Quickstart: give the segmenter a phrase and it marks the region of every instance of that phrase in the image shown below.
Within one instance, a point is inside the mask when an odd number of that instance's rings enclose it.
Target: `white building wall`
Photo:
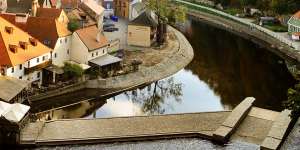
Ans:
[[[63,37],[59,38],[57,42],[56,43],[54,50],[52,54],[52,63],[57,66],[62,67],[66,61],[70,60],[70,52],[72,40],[72,36],[70,35],[71,36]]]
[[[7,0],[0,0],[0,12],[6,12],[7,8]]]
[[[88,62],[89,61],[96,58],[104,55],[107,54],[108,46],[104,46],[106,47],[100,48],[99,49],[89,52],[88,58]]]
[[[29,80],[27,81],[33,82],[39,80],[41,81],[42,79],[42,70],[38,70],[29,74],[25,75],[25,68],[31,68],[46,62],[47,61],[49,61],[50,57],[50,53],[48,53],[43,55],[32,59],[22,64],[22,67],[19,66],[21,65],[17,65],[13,67],[11,67],[6,69],[6,75],[12,77],[24,80]],[[39,59],[39,62],[37,62],[37,59]],[[12,71],[13,70],[15,71]]]
[[[88,50],[86,46],[84,44],[80,39],[77,33],[75,32],[74,31],[72,38],[71,50],[70,55],[71,53],[70,58],[70,60],[74,61],[78,63],[88,64]]]

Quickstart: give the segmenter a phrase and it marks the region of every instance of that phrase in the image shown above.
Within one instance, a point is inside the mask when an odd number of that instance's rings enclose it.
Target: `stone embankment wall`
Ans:
[[[174,0],[175,2],[186,5],[189,9],[189,15],[193,16],[197,18],[201,21],[205,22],[217,27],[222,28],[226,30],[244,37],[260,45],[271,49],[275,53],[285,59],[293,61],[299,63],[300,61],[300,54],[298,50],[300,50],[300,45],[293,42],[281,36],[276,33],[264,28],[260,26],[240,18],[231,15],[215,9],[195,4],[186,1],[180,0]]]
[[[189,64],[192,60],[194,56],[193,48],[184,36],[184,35],[172,27],[168,27],[170,31],[175,33],[176,37],[178,41],[178,45],[176,47],[176,52],[174,54],[167,57],[160,63],[150,67],[140,68],[139,71],[132,73],[120,76],[113,77],[103,80],[93,80],[87,81],[86,87],[89,88],[112,89],[120,89],[137,86],[157,81],[165,78],[174,74],[182,69]]]

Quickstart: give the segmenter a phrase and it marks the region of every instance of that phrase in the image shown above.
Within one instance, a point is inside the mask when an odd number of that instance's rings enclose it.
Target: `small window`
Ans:
[[[62,39],[60,39],[60,43],[62,44]]]
[[[37,73],[37,78],[40,78],[40,72]]]
[[[20,76],[19,79],[22,79],[22,76]]]
[[[11,73],[14,73],[14,67],[12,67]]]
[[[57,58],[57,53],[55,53],[54,56],[54,58]]]
[[[103,55],[105,52],[105,50],[103,50]]]
[[[20,70],[24,69],[23,68],[22,64],[20,64],[19,67]]]
[[[98,56],[98,52],[96,52],[96,56]]]
[[[68,48],[67,53],[68,55],[70,52]]]
[[[30,61],[28,61],[28,67],[30,67]]]
[[[92,57],[94,57],[94,53],[92,53]]]
[[[39,63],[39,58],[37,58],[37,63]]]
[[[65,43],[67,43],[68,39],[66,37],[65,39]]]

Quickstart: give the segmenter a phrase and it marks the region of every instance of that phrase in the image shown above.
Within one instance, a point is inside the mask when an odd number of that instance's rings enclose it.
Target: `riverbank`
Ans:
[[[41,101],[53,97],[86,89],[90,89],[94,90],[105,91],[103,95],[101,92],[96,93],[98,97],[102,95],[106,96],[112,94],[120,93],[120,92],[134,88],[139,86],[148,84],[165,78],[174,74],[182,69],[188,65],[192,60],[194,56],[193,48],[183,34],[174,28],[170,26],[168,27],[169,33],[174,36],[169,37],[167,46],[163,50],[155,49],[150,49],[153,51],[160,51],[151,57],[147,56],[153,61],[157,56],[158,61],[149,65],[149,62],[145,62],[140,66],[139,70],[135,72],[113,77],[102,79],[88,80],[78,84],[66,87],[62,89],[57,89],[53,91],[49,91],[33,96],[29,98],[31,102]],[[145,49],[145,51],[149,51],[149,49]],[[144,59],[142,58],[136,58],[139,59]],[[142,47],[140,51],[142,51]],[[162,55],[158,56],[155,55]]]
[[[250,22],[248,22],[237,17],[230,15],[218,10],[211,8],[180,0],[176,0],[178,3],[186,5],[189,9],[188,10],[188,14],[193,17],[194,17],[200,21],[225,30],[237,35],[241,36],[263,47],[268,49],[282,58],[286,60],[294,63],[299,66],[300,58],[300,54],[298,50],[300,48],[300,44],[295,43],[284,38],[276,33]]]

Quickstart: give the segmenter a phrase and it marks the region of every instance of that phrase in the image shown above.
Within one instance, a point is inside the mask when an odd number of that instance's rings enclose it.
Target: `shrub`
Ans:
[[[299,117],[300,115],[300,83],[296,85],[295,86],[294,88],[290,88],[288,91],[288,100],[284,103],[286,104],[284,104],[286,108],[292,111],[291,113],[291,117],[295,119]]]
[[[77,78],[81,77],[84,73],[84,71],[81,66],[77,65],[78,64],[73,64],[68,62],[67,61],[64,65],[63,69],[65,74],[68,78]]]
[[[74,20],[70,20],[70,22],[68,24],[68,29],[72,32],[76,31],[80,26],[80,24],[78,20],[72,19]]]

